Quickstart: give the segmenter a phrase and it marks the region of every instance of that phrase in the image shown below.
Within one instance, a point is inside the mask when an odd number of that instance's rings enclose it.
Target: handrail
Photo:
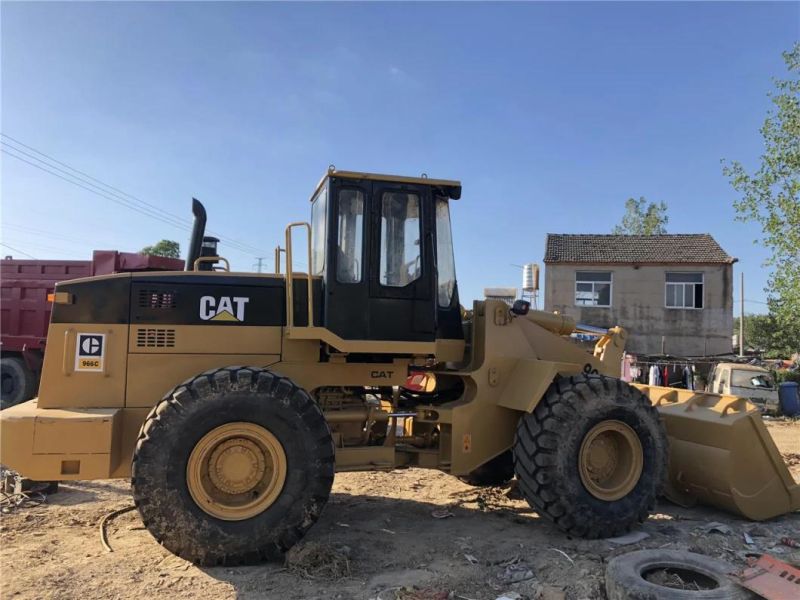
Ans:
[[[281,273],[280,262],[280,256],[282,252],[285,253],[285,250],[278,245],[274,250],[274,255],[275,273],[276,275]]]
[[[199,257],[194,261],[193,266],[193,271],[199,271],[199,265],[202,263],[215,263],[219,261],[223,261],[226,264],[225,271],[230,271],[230,267],[229,262],[226,258],[218,256],[207,256],[203,257]]]
[[[293,286],[292,245],[292,229],[295,227],[305,227],[307,230],[307,242],[308,264],[307,282],[308,290],[308,326],[313,328],[313,305],[311,263],[312,254],[311,239],[311,227],[309,223],[305,222],[293,222],[288,225],[285,232],[286,240],[285,248],[286,264],[286,311],[287,318],[286,323],[287,329],[294,327]]]

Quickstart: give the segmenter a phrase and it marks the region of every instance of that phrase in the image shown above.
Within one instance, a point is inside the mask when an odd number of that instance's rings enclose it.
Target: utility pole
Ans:
[[[257,262],[254,266],[256,269],[258,273],[262,273],[262,263],[264,259],[264,257],[256,257]]]
[[[742,271],[741,275],[740,288],[740,317],[739,340],[739,356],[744,358],[744,313],[744,274]]]

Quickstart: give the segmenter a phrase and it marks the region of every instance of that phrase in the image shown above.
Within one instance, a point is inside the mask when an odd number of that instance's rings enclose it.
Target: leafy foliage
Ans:
[[[763,235],[757,242],[772,251],[766,266],[772,267],[767,287],[769,309],[775,320],[775,325],[787,345],[782,348],[787,353],[800,350],[800,41],[792,49],[782,54],[791,78],[774,80],[775,90],[769,94],[773,107],[768,113],[761,130],[765,147],[758,170],[749,174],[742,164],[736,161],[724,164],[723,172],[740,196],[734,203],[738,220],[761,224]]]
[[[154,245],[148,246],[140,250],[140,254],[165,257],[170,258],[180,258],[180,247],[179,243],[175,241],[162,239]]]
[[[745,327],[744,336],[746,348],[751,348],[762,353],[765,358],[789,358],[800,346],[800,339],[794,331],[782,327],[777,317],[771,314],[755,314],[753,315],[745,315]],[[735,317],[734,322],[734,334],[739,335],[739,317]]]
[[[664,202],[656,203],[652,202],[648,203],[644,196],[638,199],[630,198],[625,203],[625,213],[620,224],[613,229],[613,233],[617,235],[656,235],[666,233],[666,224],[668,223],[667,206]]]

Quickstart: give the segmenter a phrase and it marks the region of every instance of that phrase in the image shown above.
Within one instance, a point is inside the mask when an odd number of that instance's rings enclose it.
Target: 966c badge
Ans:
[[[89,334],[79,333],[77,337],[75,371],[102,371],[104,358],[105,344],[105,334]]]

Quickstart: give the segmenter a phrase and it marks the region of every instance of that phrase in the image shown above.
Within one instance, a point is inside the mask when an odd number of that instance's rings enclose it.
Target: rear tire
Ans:
[[[514,466],[513,462],[512,451],[508,450],[472,471],[468,475],[459,477],[459,479],[468,484],[478,487],[484,487],[499,486],[507,484],[514,476]]]
[[[132,482],[134,501],[148,530],[167,550],[202,565],[243,564],[277,558],[297,542],[318,518],[328,498],[334,477],[334,447],[330,430],[318,406],[305,391],[286,378],[258,368],[234,367],[208,371],[178,386],[153,408],[141,429],[133,457]]]
[[[514,447],[514,462],[520,490],[531,506],[568,534],[588,538],[612,537],[623,534],[648,517],[665,482],[667,470],[667,437],[657,412],[645,395],[635,388],[619,380],[598,375],[579,375],[555,380],[533,412],[523,416],[518,426]]]
[[[27,366],[21,358],[12,356],[0,358],[0,383],[1,387],[0,400],[0,409],[5,409],[33,398],[36,388],[36,376]]]

